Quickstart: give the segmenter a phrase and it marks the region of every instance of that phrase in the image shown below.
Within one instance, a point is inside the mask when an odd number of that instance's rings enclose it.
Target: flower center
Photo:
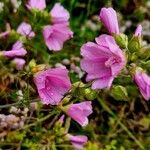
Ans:
[[[120,59],[116,57],[112,56],[114,57],[110,57],[105,63],[105,66],[108,67],[110,67],[115,64],[120,62]]]

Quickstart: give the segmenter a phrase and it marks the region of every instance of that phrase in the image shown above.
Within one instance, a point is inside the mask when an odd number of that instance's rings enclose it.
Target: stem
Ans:
[[[102,107],[112,116],[117,120],[118,120],[118,123],[123,130],[126,131],[126,132],[130,138],[132,138],[139,147],[143,150],[145,149],[143,145],[141,143],[128,129],[118,118],[116,114],[115,116],[115,114],[107,105],[102,99],[98,98],[98,100]]]
[[[5,108],[11,107],[12,106],[16,106],[20,105],[20,102],[18,102],[10,104],[0,105],[0,109]],[[26,100],[30,100],[30,102],[39,102],[41,100],[37,99],[33,99],[32,101],[29,99],[23,99]]]
[[[38,124],[36,123],[40,123],[46,120],[56,113],[56,111],[53,112],[46,116],[38,120],[36,121],[38,122],[32,123],[21,128],[18,130],[26,129],[36,125]]]

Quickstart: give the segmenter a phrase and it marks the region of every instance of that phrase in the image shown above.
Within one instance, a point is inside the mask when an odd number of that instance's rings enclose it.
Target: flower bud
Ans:
[[[85,93],[85,98],[89,99],[90,100],[94,100],[96,98],[97,94],[97,92],[91,89],[87,88],[86,88],[84,92],[85,92],[84,95]]]
[[[46,65],[45,64],[42,64],[35,66],[32,68],[32,72],[35,73],[46,69]]]
[[[30,69],[31,69],[36,66],[36,63],[34,59],[32,59],[29,63],[28,65]]]
[[[113,35],[117,44],[121,47],[119,48],[127,48],[128,42],[128,37],[124,34],[120,33],[122,34],[115,34]]]
[[[128,48],[131,53],[136,52],[138,52],[140,50],[141,46],[141,40],[142,42],[141,37],[137,36],[133,36],[133,37],[130,41],[128,45]]]
[[[117,100],[127,100],[128,96],[128,94],[126,88],[122,86],[118,85],[117,86],[113,86],[112,90],[111,91],[111,96]]]

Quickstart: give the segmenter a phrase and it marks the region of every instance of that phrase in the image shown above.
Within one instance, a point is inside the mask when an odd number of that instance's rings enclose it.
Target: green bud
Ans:
[[[32,59],[29,63],[28,65],[30,69],[31,69],[36,66],[36,63],[34,59]]]
[[[31,68],[33,69],[31,70],[33,74],[34,73],[38,73],[37,72],[45,70],[47,66],[44,64],[39,64],[41,65],[37,65]]]
[[[88,100],[94,100],[95,99],[97,95],[96,91],[92,90],[93,89],[86,88],[84,92],[85,96]]]
[[[137,36],[133,36],[133,37],[130,41],[128,45],[128,48],[131,53],[136,52],[138,52],[140,50],[141,46],[141,37]]]
[[[128,94],[126,88],[122,86],[118,85],[117,86],[113,86],[112,90],[111,91],[111,96],[117,100],[125,100],[125,102],[128,98]]]
[[[114,34],[114,37],[116,42],[120,47],[121,48],[127,48],[128,42],[128,37],[124,34],[120,33],[122,34]]]
[[[71,97],[70,96],[66,96],[62,101],[63,104],[66,104],[70,101]]]
[[[85,85],[85,84],[79,81],[77,83],[76,81],[73,85],[73,87],[77,88],[82,87],[86,86]]]
[[[133,53],[130,57],[130,59],[133,63],[134,62],[138,59],[137,53]]]

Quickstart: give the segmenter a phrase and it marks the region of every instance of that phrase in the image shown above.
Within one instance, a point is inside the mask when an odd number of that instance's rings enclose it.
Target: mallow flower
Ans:
[[[0,34],[0,38],[6,38],[10,33],[10,31],[4,31],[6,32],[1,32]]]
[[[112,8],[102,8],[100,12],[100,15],[99,16],[101,21],[110,33],[110,34],[115,33],[115,34],[119,34],[119,29],[117,17],[116,11]]]
[[[17,71],[18,70],[22,70],[25,64],[25,60],[21,58],[15,58],[13,61],[13,62],[16,66]]]
[[[46,44],[49,49],[49,50],[60,51],[63,47],[64,42],[68,40],[73,37],[73,33],[70,29],[67,24],[55,24],[53,25],[48,25],[43,28],[43,36]]]
[[[32,29],[31,25],[25,22],[22,22],[19,26],[17,30],[17,34],[18,33],[29,38],[30,39],[32,39],[35,35],[35,34],[32,30]]]
[[[87,136],[81,135],[76,135],[76,136],[69,134],[66,135],[68,139],[69,139],[75,150],[82,150],[84,145],[86,144],[88,140]]]
[[[29,10],[34,9],[42,10],[46,8],[46,1],[44,0],[28,0],[28,3],[26,5]]]
[[[71,104],[66,106],[66,110],[65,111],[67,115],[71,117],[71,118],[77,122],[82,126],[86,126],[88,123],[88,116],[93,113],[92,108],[91,101],[83,101],[85,102],[81,102],[76,104]]]
[[[50,12],[51,19],[52,23],[56,24],[57,23],[67,23],[69,19],[70,16],[68,11],[59,3],[56,3]]]
[[[40,97],[43,104],[58,105],[61,100],[65,94],[69,91],[71,87],[71,83],[68,75],[68,71],[67,69],[57,68],[50,68],[50,69],[43,71],[37,72],[34,76],[34,82],[36,86]]]
[[[87,72],[87,76],[86,81],[93,81],[92,85],[92,89],[97,89],[110,88],[114,79],[121,71],[124,67],[126,63],[126,60],[124,52],[119,48],[114,39],[112,36],[103,34],[105,35],[100,35],[100,36],[96,38],[96,43],[90,42],[88,42],[81,47],[81,54],[83,57],[80,64],[82,69],[86,72]]]
[[[12,49],[7,51],[3,51],[3,55],[6,57],[11,58],[19,56],[19,57],[24,56],[25,56],[27,52],[24,48],[22,42],[18,41],[12,46]]]
[[[148,76],[145,72],[140,70],[136,70],[135,74],[134,75],[134,79],[140,91],[140,92],[144,98],[146,100],[150,100],[150,76]]]
[[[141,36],[142,34],[142,26],[140,25],[138,25],[135,31],[134,36]]]

